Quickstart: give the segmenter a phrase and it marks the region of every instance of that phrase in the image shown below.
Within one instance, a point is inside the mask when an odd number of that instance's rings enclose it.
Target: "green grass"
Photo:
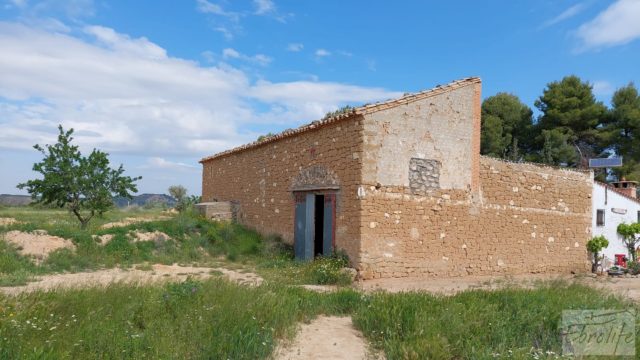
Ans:
[[[17,250],[0,241],[0,285],[22,285],[34,276],[50,273],[87,271],[118,266],[126,268],[143,263],[178,264],[194,264],[206,266],[235,263],[241,268],[254,268],[269,280],[301,284],[349,284],[350,280],[338,270],[347,264],[342,258],[331,258],[312,263],[300,263],[293,260],[293,247],[285,244],[276,236],[263,237],[254,231],[233,223],[219,223],[207,221],[190,212],[184,213],[165,220],[135,223],[124,227],[100,228],[102,224],[130,217],[157,217],[161,213],[157,211],[140,211],[133,212],[115,210],[105,214],[105,218],[92,221],[88,229],[82,230],[75,219],[65,211],[59,210],[24,208],[7,208],[0,211],[0,217],[14,217],[22,223],[5,227],[4,231],[14,230],[29,231],[43,229],[52,235],[70,239],[77,246],[75,251],[64,249],[53,252],[43,263],[37,266],[28,259],[18,254]],[[132,242],[128,234],[133,231],[153,232],[158,230],[170,236],[172,240],[156,242]],[[112,234],[114,238],[105,245],[98,244],[93,236]]]
[[[384,351],[388,359],[483,359],[504,358],[523,359],[552,358],[562,353],[558,326],[562,311],[569,309],[624,309],[635,305],[584,286],[556,282],[540,284],[536,289],[507,289],[492,291],[473,290],[448,297],[417,293],[388,294],[384,293],[364,294],[348,289],[322,294],[280,284],[268,284],[258,287],[243,287],[218,278],[201,282],[189,280],[182,283],[137,287],[118,285],[100,288],[26,294],[15,297],[0,296],[0,358],[50,359],[71,358],[139,359],[144,358],[182,359],[257,359],[269,357],[278,339],[291,337],[296,323],[308,321],[320,314],[335,315],[352,315],[355,325],[375,347]]]
[[[16,297],[0,297],[0,359],[59,358],[85,359],[95,358],[122,359],[160,358],[167,359],[252,359],[265,358],[272,352],[276,339],[291,335],[295,324],[312,318],[321,313],[332,314],[346,314],[352,312],[360,298],[355,291],[347,290],[322,296],[297,288],[270,285],[257,288],[242,287],[219,279],[202,282],[189,281],[162,286],[132,287],[116,285],[103,289],[72,290],[24,295]]]
[[[551,351],[550,358],[561,354],[561,339],[558,333],[562,310],[593,309],[623,309],[635,307],[631,302],[607,295],[585,286],[560,282],[540,283],[536,289],[506,289],[495,291],[473,290],[449,297],[418,293],[389,294],[379,293],[364,297],[353,318],[355,324],[376,347],[384,350],[388,359],[492,359],[498,354],[504,358],[535,358],[534,353],[543,358]],[[640,355],[640,337],[636,335],[636,345]]]

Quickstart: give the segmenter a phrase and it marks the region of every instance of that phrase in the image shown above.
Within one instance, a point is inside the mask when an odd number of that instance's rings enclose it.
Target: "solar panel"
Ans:
[[[589,159],[589,167],[592,168],[605,168],[618,167],[622,166],[622,157],[615,157],[613,158],[599,158]]]

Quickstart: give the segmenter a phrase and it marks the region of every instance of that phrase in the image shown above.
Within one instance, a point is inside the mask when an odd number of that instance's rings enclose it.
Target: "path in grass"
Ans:
[[[320,316],[308,324],[304,324],[300,327],[294,340],[290,343],[283,344],[276,349],[274,358],[277,360],[310,359],[360,360],[374,357],[368,351],[368,347],[361,333],[354,328],[350,317],[324,316]]]
[[[35,281],[23,286],[7,287],[0,287],[0,292],[11,295],[42,290],[46,291],[61,288],[73,288],[97,286],[104,286],[114,283],[131,283],[144,284],[167,281],[182,281],[190,277],[197,279],[204,279],[214,276],[224,276],[233,281],[242,284],[256,286],[261,284],[263,279],[254,273],[231,270],[224,268],[213,268],[155,264],[146,269],[131,269],[127,270],[118,268],[101,270],[90,272],[45,275],[40,277]]]

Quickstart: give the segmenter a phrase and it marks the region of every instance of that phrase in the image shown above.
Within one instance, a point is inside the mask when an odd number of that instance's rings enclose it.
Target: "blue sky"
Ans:
[[[202,157],[255,139],[259,134],[297,127],[341,106],[382,100],[473,75],[483,79],[483,98],[501,91],[513,92],[531,107],[547,83],[573,73],[592,83],[597,97],[606,103],[615,89],[632,81],[640,83],[640,0],[492,1],[382,1],[186,0],[180,1],[0,0],[0,193],[22,193],[14,185],[33,176],[31,165],[40,158],[31,145],[54,142],[57,124],[77,129],[76,139],[86,152],[95,146],[109,152],[115,165],[122,162],[130,175],[143,175],[139,191],[164,193],[169,185],[183,184],[193,193],[200,193],[200,167],[197,161]]]

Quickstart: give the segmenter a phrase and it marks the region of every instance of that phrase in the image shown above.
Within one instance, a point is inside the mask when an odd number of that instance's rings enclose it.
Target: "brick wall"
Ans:
[[[359,254],[359,227],[353,225],[358,223],[360,209],[356,195],[362,169],[362,117],[357,117],[324,126],[248,149],[217,157],[203,162],[203,201],[233,201],[239,204],[239,211],[238,221],[265,234],[280,234],[288,243],[293,243],[294,219],[294,200],[291,190],[297,180],[308,181],[307,177],[326,170],[332,180],[338,183],[336,219],[336,246],[346,251],[354,262]]]
[[[419,276],[462,276],[472,274],[512,274],[549,272],[554,273],[585,272],[589,268],[585,245],[590,236],[592,178],[590,174],[549,168],[528,164],[515,164],[482,157],[479,163],[480,191],[476,194],[459,190],[438,190],[427,196],[410,195],[410,189],[386,188],[369,188],[363,205],[361,273],[364,278]]]

